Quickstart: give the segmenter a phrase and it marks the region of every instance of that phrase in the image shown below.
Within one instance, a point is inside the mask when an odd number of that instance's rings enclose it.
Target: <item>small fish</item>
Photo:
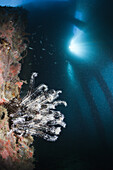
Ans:
[[[53,44],[50,44],[51,47],[53,47]]]
[[[53,55],[53,53],[49,52],[49,55]]]
[[[33,48],[31,47],[28,48],[31,50],[33,50]]]

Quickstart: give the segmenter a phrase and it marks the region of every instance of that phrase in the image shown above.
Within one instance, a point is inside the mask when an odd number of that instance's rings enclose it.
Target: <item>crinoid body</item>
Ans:
[[[61,92],[62,91],[48,90],[48,87],[44,84],[39,85],[35,90],[33,90],[34,78],[37,74],[38,73],[33,73],[31,77],[30,86],[30,90],[28,93],[21,101],[16,98],[15,98],[6,104],[7,109],[9,114],[10,124],[10,129],[18,136],[24,136],[26,137],[30,135],[33,136],[38,136],[43,138],[49,141],[54,141],[59,137],[56,135],[59,135],[61,130],[61,126],[64,127],[67,125],[63,122],[64,116],[61,112],[55,110],[56,106],[60,104],[64,104],[66,107],[67,103],[63,101],[56,101],[56,100]]]

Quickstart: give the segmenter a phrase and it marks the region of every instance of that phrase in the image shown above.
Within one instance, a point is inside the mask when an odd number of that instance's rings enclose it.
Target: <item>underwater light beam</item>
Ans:
[[[69,48],[71,52],[79,57],[82,57],[85,53],[85,43],[83,43],[84,32],[75,26],[74,27],[73,31],[74,35],[71,40],[69,46]]]
[[[74,43],[74,39],[72,39],[70,44],[69,47],[70,51],[75,54],[78,55],[82,54],[81,53],[81,45],[79,43],[75,42]]]

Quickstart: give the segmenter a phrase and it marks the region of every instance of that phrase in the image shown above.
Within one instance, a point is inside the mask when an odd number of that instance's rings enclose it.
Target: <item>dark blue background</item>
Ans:
[[[67,101],[68,106],[67,108],[61,107],[57,108],[64,113],[67,125],[66,129],[63,129],[61,135],[57,141],[53,143],[45,141],[36,137],[34,142],[35,150],[36,168],[43,170],[113,170],[113,6],[112,1],[99,0],[99,1],[84,0],[75,1],[47,3],[42,4],[35,8],[26,4],[26,8],[29,9],[28,18],[28,26],[27,31],[31,33],[30,37],[30,49],[28,49],[28,57],[25,58],[22,69],[21,78],[29,81],[31,73],[35,71],[39,73],[39,75],[36,81],[36,85],[43,83],[47,84],[50,88],[61,89],[63,92],[60,98]],[[80,60],[70,52],[68,48],[70,39],[73,35],[73,17],[79,4],[82,10],[85,14],[85,19],[82,24],[75,20],[76,26],[84,30],[88,36],[93,47],[96,46],[91,54],[89,54],[90,58],[90,62],[87,60]],[[22,94],[27,90],[28,86],[27,85],[23,87]]]

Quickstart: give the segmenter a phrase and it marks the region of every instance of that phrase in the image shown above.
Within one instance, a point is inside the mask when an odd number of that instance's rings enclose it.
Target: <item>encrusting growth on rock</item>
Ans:
[[[37,73],[33,73],[31,77],[28,94],[23,98],[20,97],[20,91],[24,81],[20,80],[18,76],[20,72],[21,68],[21,64],[19,61],[26,56],[27,52],[28,40],[24,32],[25,30],[26,12],[21,8],[0,7],[0,158],[1,156],[0,163],[1,170],[5,170],[11,168],[17,170],[22,170],[26,169],[29,170],[33,169],[33,156],[34,150],[32,145],[33,141],[33,136],[43,137],[42,138],[48,141],[56,141],[61,131],[61,127],[65,127],[64,116],[61,112],[55,110],[57,105],[62,104],[66,106],[68,104],[64,101],[56,100],[61,92],[60,90],[56,91],[52,89],[53,90],[48,90],[47,85],[43,84],[40,85],[36,88],[34,88],[34,81],[37,76]]]

